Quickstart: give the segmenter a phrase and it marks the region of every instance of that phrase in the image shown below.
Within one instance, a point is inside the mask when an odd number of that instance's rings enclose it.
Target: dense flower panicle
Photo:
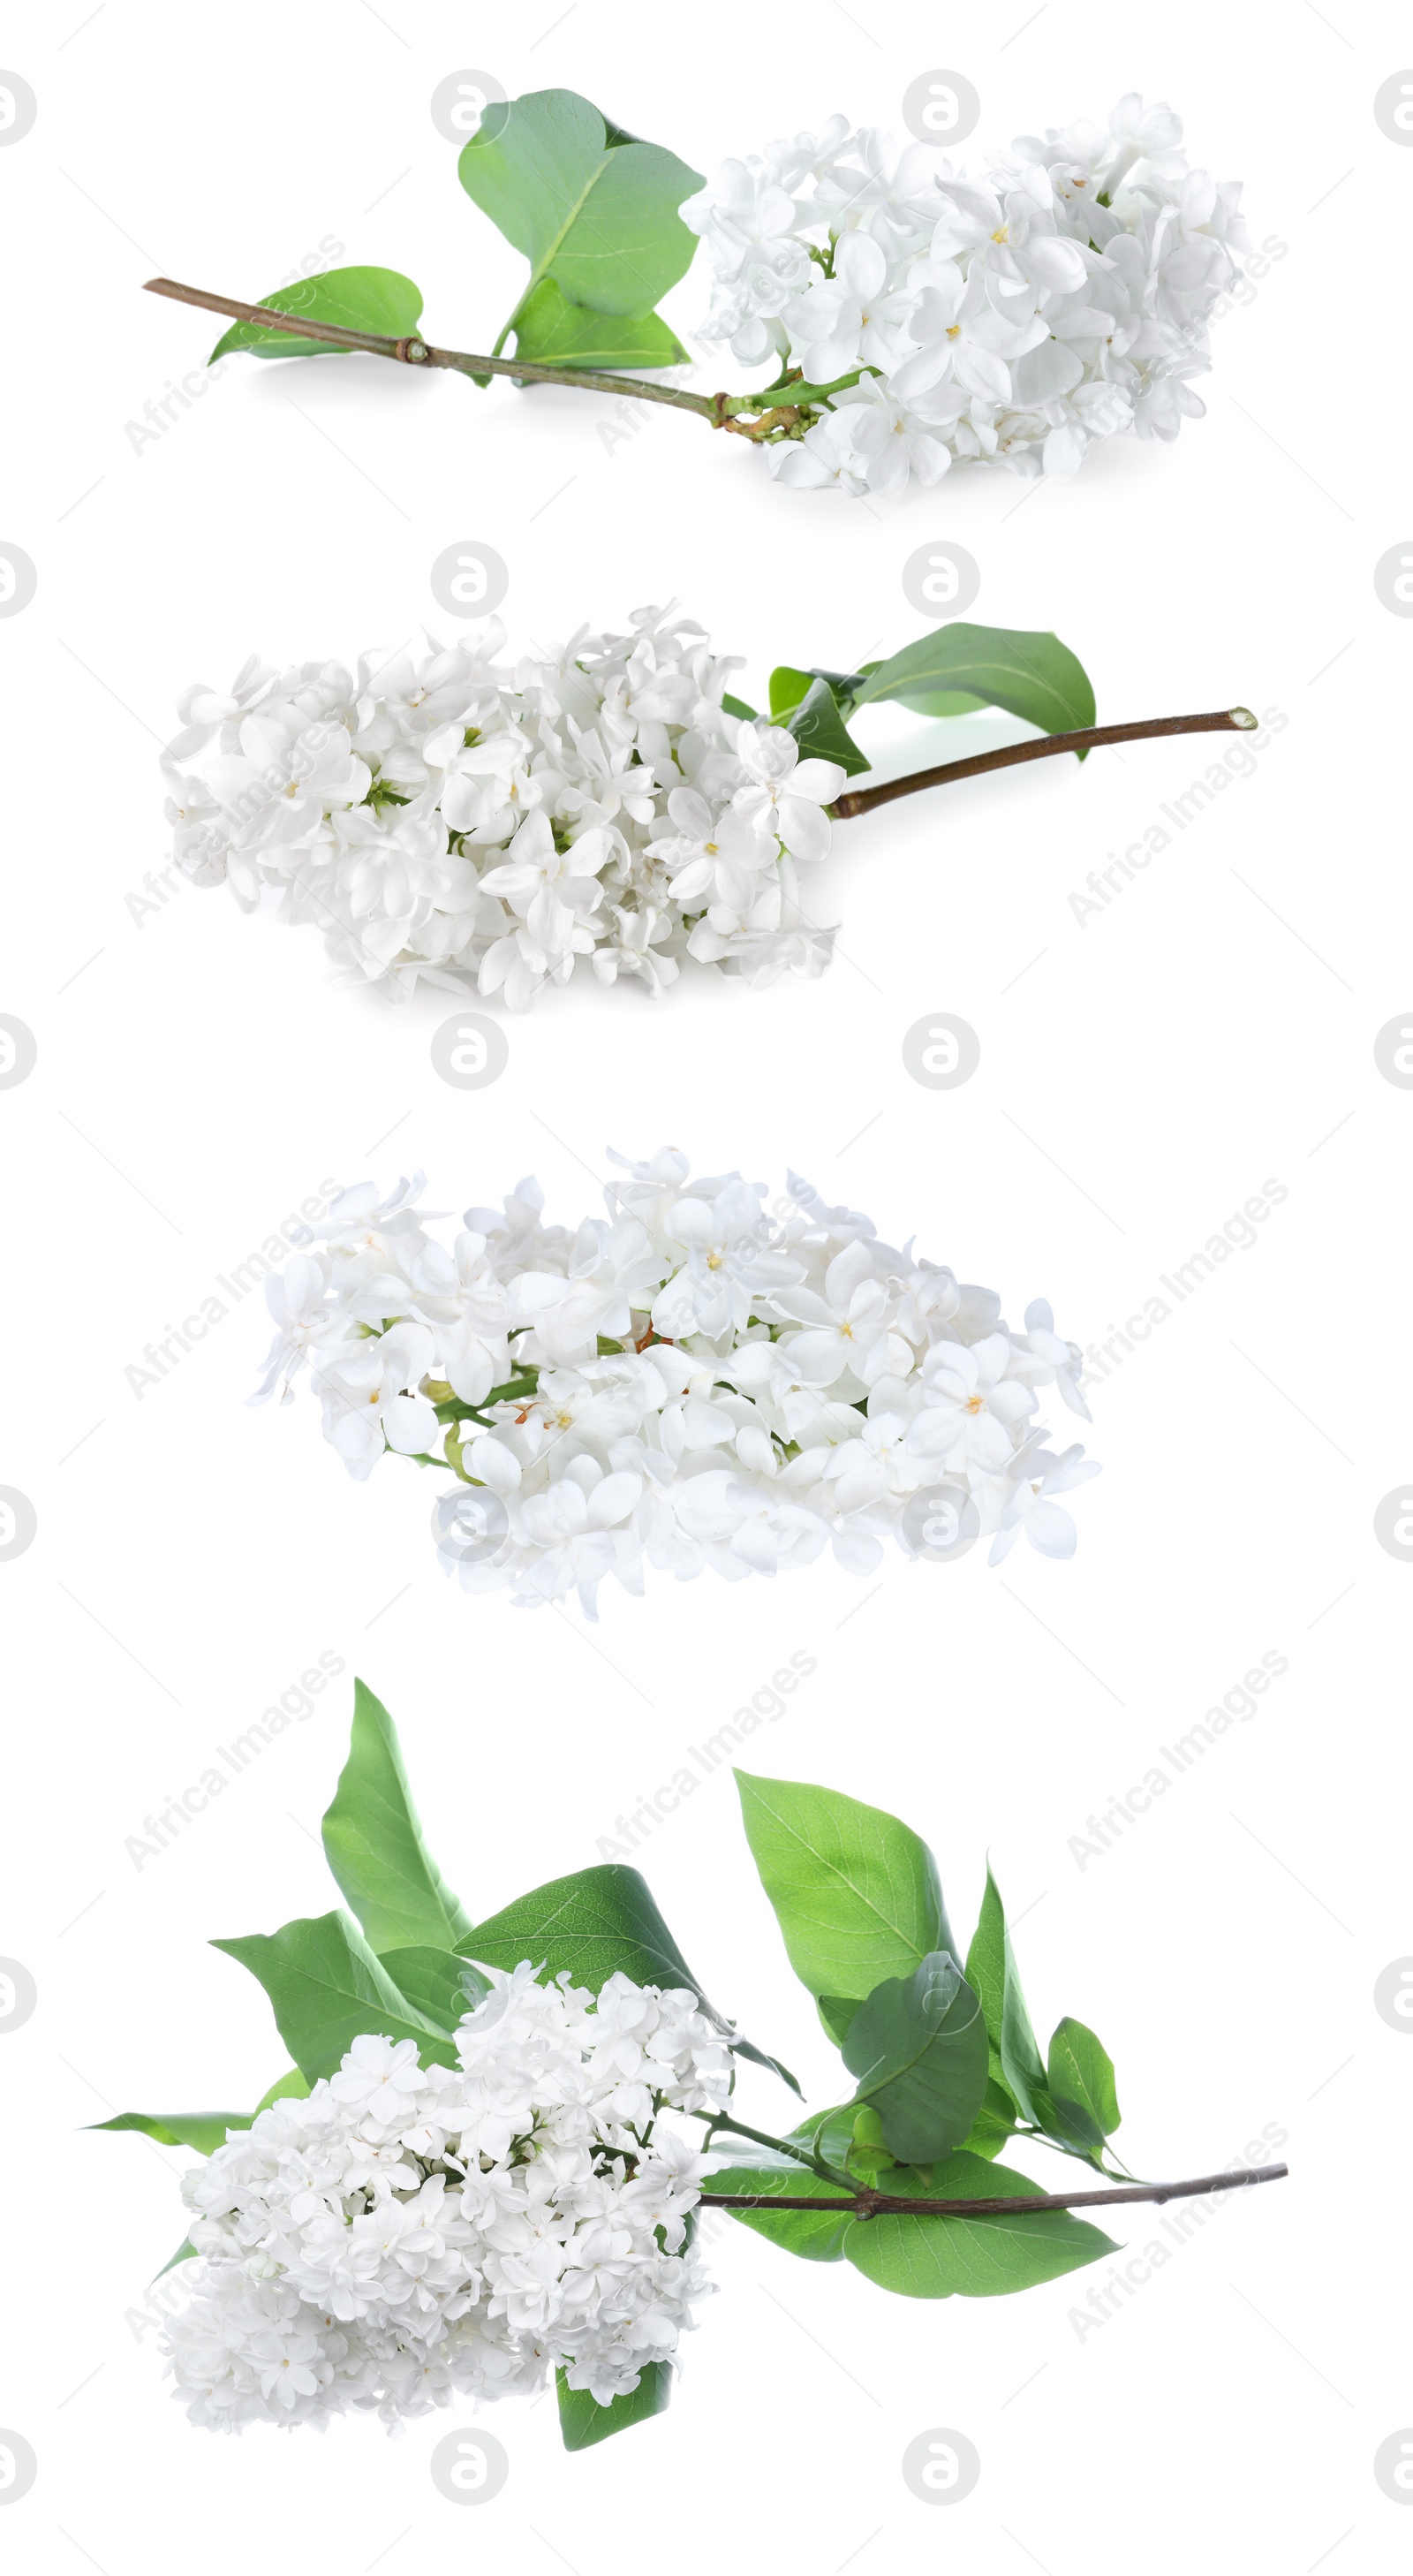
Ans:
[[[1092,443],[1127,428],[1166,440],[1205,409],[1190,383],[1210,365],[1207,323],[1238,272],[1232,254],[1248,246],[1238,186],[1189,167],[1174,112],[1128,94],[1103,127],[1085,122],[1021,138],[981,176],[967,177],[933,144],[906,143],[836,115],[820,135],[799,134],[724,166],[711,186],[682,206],[683,219],[706,240],[716,278],[705,334],[726,341],[743,364],[780,358],[810,386],[834,388],[829,407],[766,444],[771,469],[784,484],[887,493],[936,482],[955,460],[1003,463],[1024,474],[1072,474]]]
[[[1022,1531],[1046,1555],[1072,1555],[1075,1527],[1056,1496],[1098,1471],[1078,1445],[1054,1454],[1036,1417],[1045,1386],[1087,1420],[1078,1346],[1057,1337],[1049,1304],[1034,1301],[1014,1334],[993,1291],[959,1284],[951,1270],[879,1241],[868,1217],[832,1206],[796,1175],[775,1205],[738,1173],[691,1180],[686,1157],[670,1147],[639,1163],[614,1154],[604,1216],[570,1229],[545,1224],[539,1184],[524,1179],[500,1209],[470,1208],[450,1250],[425,1230],[417,1206],[421,1175],[380,1203],[373,1183],[344,1191],[266,1292],[278,1328],[257,1402],[308,1365],[329,1441],[360,1480],[389,1452],[447,1460],[459,1480],[433,1508],[437,1551],[469,1592],[508,1586],[522,1606],[577,1595],[590,1618],[605,1575],[640,1593],[645,1562],[686,1580],[708,1567],[731,1580],[808,1563],[829,1546],[848,1571],[872,1572],[888,1540],[925,1554],[914,1498],[938,1492],[990,1538],[997,1563]]]
[[[664,2115],[723,2109],[733,2065],[726,2038],[687,1991],[642,1987],[616,1973],[595,1998],[568,1979],[540,1985],[528,1961],[509,1975],[480,1972],[488,1991],[458,2026],[458,2067],[421,2066],[414,2041],[360,2036],[333,2078],[263,2111],[183,2181],[197,2256],[188,2303],[172,2317],[164,2340],[171,2373],[194,2423],[237,2432],[249,2421],[315,2425],[351,2410],[376,2411],[390,2429],[464,2394],[483,2399],[537,2392],[556,2368],[603,2406],[634,2390],[645,2365],[671,2359],[709,2285],[690,2238],[703,2168],[695,2140]]]
[[[715,656],[703,630],[670,607],[634,611],[627,635],[578,633],[547,656],[499,666],[505,629],[492,619],[477,637],[423,654],[275,668],[250,660],[225,694],[198,685],[179,701],[182,729],[163,754],[176,862],[196,884],[227,884],[245,911],[264,904],[288,924],[314,923],[349,975],[407,995],[421,978],[465,995],[468,984],[520,1011],[586,959],[601,982],[635,977],[655,996],[670,987],[688,955],[768,986],[787,970],[813,978],[829,964],[834,932],[808,923],[800,907],[796,865],[824,857],[831,841],[826,809],[846,782],[842,766],[800,754],[788,729],[731,715],[721,703],[740,660]]]

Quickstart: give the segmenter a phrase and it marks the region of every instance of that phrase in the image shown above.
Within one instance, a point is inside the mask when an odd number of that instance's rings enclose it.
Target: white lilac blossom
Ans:
[[[490,1989],[458,2025],[456,2067],[420,2064],[414,2040],[359,2036],[334,2077],[262,2111],[183,2180],[198,2263],[183,2273],[192,2293],[165,2330],[169,2370],[195,2424],[238,2432],[247,2422],[324,2425],[334,2414],[374,2410],[390,2429],[464,2394],[482,2400],[539,2392],[556,2369],[603,2407],[635,2389],[645,2365],[672,2361],[695,2304],[711,2290],[691,2241],[703,2142],[674,2126],[669,2114],[720,2111],[730,2091],[730,2051],[690,1991],[642,1987],[615,1973],[595,1997],[563,1976],[543,1985],[526,1962],[509,1975],[482,1971]]]
[[[714,183],[680,210],[707,245],[716,279],[705,331],[749,365],[775,358],[829,398],[767,432],[768,463],[783,484],[891,493],[936,482],[955,460],[1003,463],[1024,474],[1070,475],[1094,442],[1127,428],[1168,441],[1205,409],[1190,382],[1209,367],[1208,324],[1248,238],[1237,210],[1241,188],[1189,167],[1176,114],[1130,93],[1102,126],[1083,122],[1017,139],[1010,152],[970,178],[931,143],[905,143],[836,115],[819,135],[799,134],[724,166]]]
[[[841,765],[801,754],[788,729],[732,715],[722,703],[740,659],[716,656],[703,630],[670,607],[635,611],[627,634],[576,633],[562,647],[500,667],[504,628],[493,619],[474,640],[344,664],[311,662],[281,670],[250,660],[225,694],[199,684],[178,702],[182,728],[163,754],[176,864],[197,885],[228,884],[240,906],[322,929],[329,954],[351,976],[405,996],[420,978],[464,995],[470,986],[521,1011],[585,962],[603,983],[629,976],[661,995],[691,956],[768,986],[787,971],[814,978],[828,965],[835,932],[811,924],[801,907],[797,869],[829,851],[828,807],[846,782]]]
[[[499,1210],[470,1207],[450,1249],[429,1232],[418,1209],[421,1175],[381,1203],[371,1182],[343,1191],[266,1292],[278,1328],[257,1402],[308,1367],[329,1441],[360,1481],[390,1452],[451,1467],[457,1480],[432,1508],[440,1560],[473,1593],[507,1586],[521,1606],[577,1596],[590,1618],[605,1575],[641,1593],[646,1565],[689,1579],[708,1568],[731,1580],[807,1564],[829,1547],[848,1572],[872,1573],[890,1541],[912,1556],[934,1552],[926,1516],[941,1499],[1003,1558],[1021,1533],[1051,1558],[1073,1554],[1076,1529],[1057,1496],[1098,1471],[1077,1445],[1055,1454],[1037,1417],[1042,1388],[1087,1420],[1078,1346],[1057,1336],[1049,1304],[1036,1299],[1014,1333],[992,1290],[959,1284],[951,1269],[880,1241],[869,1217],[833,1206],[793,1173],[781,1200],[735,1173],[691,1180],[686,1157],[670,1147],[638,1163],[614,1154],[604,1216],[571,1228],[545,1224],[539,1184],[523,1179]]]

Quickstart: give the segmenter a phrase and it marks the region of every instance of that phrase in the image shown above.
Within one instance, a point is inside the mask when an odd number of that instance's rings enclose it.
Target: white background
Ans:
[[[36,1032],[37,1070],[0,1099],[10,1240],[2,1481],[33,1499],[39,1537],[0,1573],[11,1648],[2,1950],[37,1978],[38,2010],[6,2039],[5,2301],[0,2420],[34,2445],[40,2476],[3,2525],[16,2570],[229,2567],[294,2554],[390,2574],[467,2547],[517,2569],[756,2565],[922,2570],[943,2550],[998,2570],[1393,2569],[1410,2526],[1372,2478],[1374,2448],[1410,2418],[1403,2140],[1413,2053],[1372,2007],[1375,1975],[1413,1948],[1407,1893],[1406,1568],[1374,1541],[1374,1508],[1410,1471],[1402,1183],[1411,1100],[1375,1070],[1374,1034],[1407,1005],[1406,827],[1393,764],[1413,633],[1375,599],[1373,564],[1409,531],[1399,328],[1412,160],[1376,129],[1372,95],[1411,50],[1393,9],[1068,6],[962,11],[570,6],[521,13],[356,5],[219,12],[72,4],[9,12],[3,58],[39,96],[34,132],[0,156],[11,392],[1,535],[35,560],[38,595],[1,629],[9,854],[3,1007]],[[1115,2055],[1134,2170],[1199,2173],[1284,2130],[1292,2179],[1227,2203],[1101,2326],[1077,2330],[1091,2274],[1003,2302],[908,2303],[721,2226],[714,2301],[668,2416],[586,2456],[562,2454],[551,2404],[493,2418],[512,2476],[479,2520],[435,2491],[426,2464],[448,2421],[214,2442],[164,2395],[144,2287],[182,2232],[177,2153],[83,2132],[112,2109],[248,2105],[284,2062],[261,1993],[206,1943],[330,1903],[316,1829],[343,1755],[355,1668],[393,1707],[437,1854],[475,1915],[568,1868],[798,1650],[818,1667],[746,1759],[900,1810],[932,1839],[963,1935],[992,1850],[1040,2031],[1073,2010]],[[356,1487],[320,1440],[315,1409],[245,1410],[268,1327],[252,1296],[137,1402],[124,1371],[321,1181],[426,1167],[431,1205],[458,1211],[538,1172],[559,1218],[594,1212],[605,1144],[644,1154],[665,1141],[777,1185],[789,1164],[1020,1308],[1046,1293],[1065,1332],[1100,1342],[1268,1179],[1288,1192],[1264,1226],[1100,1386],[1077,1561],[911,1567],[604,1595],[602,1625],[462,1597],[431,1558],[427,1483],[390,1464]],[[396,1009],[331,988],[320,947],[185,886],[138,927],[125,900],[166,858],[156,755],[185,682],[445,629],[427,569],[460,539],[504,556],[515,648],[677,593],[761,696],[774,660],[850,666],[919,630],[899,583],[909,553],[951,535],[982,567],[976,618],[1061,632],[1114,720],[1243,700],[1285,716],[1256,766],[1083,929],[1067,901],[1223,748],[1177,741],[982,780],[841,828],[815,910],[846,925],[832,976],[758,998],[703,973],[662,1003],[585,984],[509,1026],[510,1067],[486,1093],[451,1091],[428,1060],[445,996]],[[894,126],[907,82],[941,61],[982,93],[970,156],[1138,89],[1179,106],[1194,160],[1245,180],[1255,236],[1286,248],[1218,329],[1208,416],[1170,449],[1115,442],[1066,489],[961,474],[898,509],[780,493],[741,444],[659,411],[607,444],[608,399],[421,378],[365,359],[237,364],[140,450],[125,429],[211,345],[206,319],[138,292],[153,271],[256,296],[337,243],[418,278],[434,338],[484,347],[515,297],[521,265],[462,194],[427,100],[448,70],[576,89],[702,169],[833,110]],[[785,1963],[723,1769],[637,1856],[707,1989],[830,2099],[832,2055]],[[326,1650],[347,1671],[173,1847],[137,1870],[124,1841]],[[1290,1670],[1120,1842],[1081,1869],[1070,1839],[1269,1651]],[[938,2426],[977,2444],[982,2481],[948,2519],[904,2487],[904,2444]],[[940,1008],[979,1031],[981,1069],[961,1091],[925,1091],[903,1069],[903,1033]],[[696,269],[667,306],[691,330],[707,300]],[[767,2126],[789,2111],[763,2075],[745,2097]],[[1142,2210],[1114,2232],[1138,2254],[1157,2228]]]

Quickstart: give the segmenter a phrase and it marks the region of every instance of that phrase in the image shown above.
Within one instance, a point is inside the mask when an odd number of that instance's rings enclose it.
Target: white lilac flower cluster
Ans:
[[[249,2421],[318,2425],[348,2410],[375,2411],[391,2429],[461,2394],[486,2399],[537,2392],[556,2368],[603,2406],[636,2388],[644,2365],[672,2359],[695,2302],[711,2289],[689,2240],[703,2162],[692,2139],[663,2122],[662,2113],[721,2110],[730,2087],[731,2054],[689,1991],[641,1987],[615,1974],[596,1998],[567,1980],[540,1985],[526,1962],[508,1977],[486,1970],[491,1988],[457,2029],[458,2068],[421,2066],[414,2041],[360,2036],[333,2078],[263,2111],[183,2181],[197,2256],[190,2298],[165,2330],[169,2370],[195,2424],[237,2432]]]
[[[1102,127],[1086,122],[1020,139],[980,177],[966,177],[931,143],[907,143],[836,115],[820,135],[802,133],[723,166],[714,185],[681,208],[685,221],[706,239],[717,280],[706,335],[727,340],[742,363],[787,359],[809,386],[840,387],[802,435],[783,435],[766,446],[770,467],[785,484],[889,492],[937,481],[955,459],[1005,463],[1024,474],[1072,474],[1092,443],[1126,428],[1167,440],[1204,408],[1190,381],[1209,367],[1208,323],[1248,239],[1237,209],[1241,188],[1189,167],[1176,114],[1129,94]]]
[[[546,656],[498,667],[505,629],[493,619],[475,640],[343,665],[313,662],[280,670],[251,659],[225,693],[199,683],[178,701],[182,729],[163,753],[176,865],[199,886],[228,885],[241,907],[324,930],[329,955],[353,976],[407,994],[420,978],[464,994],[470,985],[520,1011],[586,959],[602,983],[636,977],[656,996],[676,980],[687,955],[768,986],[787,970],[813,978],[828,965],[835,932],[809,924],[800,907],[796,864],[822,859],[831,844],[827,809],[846,781],[842,766],[800,754],[785,728],[732,716],[721,702],[740,659],[716,656],[704,631],[670,606],[634,611],[628,634],[577,633]]]
[[[605,1575],[640,1593],[645,1562],[687,1580],[708,1567],[731,1580],[806,1564],[828,1547],[851,1573],[872,1572],[890,1538],[912,1555],[958,1554],[986,1531],[997,1563],[1023,1532],[1047,1556],[1072,1555],[1076,1530],[1056,1496],[1097,1471],[1077,1445],[1055,1455],[1035,1418],[1044,1386],[1086,1419],[1079,1347],[1056,1336],[1049,1304],[1036,1300],[1014,1334],[993,1291],[959,1284],[951,1270],[878,1241],[873,1224],[792,1176],[783,1202],[734,1174],[692,1180],[683,1154],[667,1148],[648,1161],[625,1161],[605,1189],[606,1216],[571,1229],[543,1224],[541,1188],[525,1179],[499,1210],[471,1207],[450,1251],[426,1232],[417,1207],[421,1175],[379,1203],[373,1183],[344,1191],[266,1292],[278,1329],[257,1403],[308,1362],[329,1441],[360,1480],[390,1451],[451,1464],[459,1480],[432,1511],[441,1562],[471,1593],[506,1586],[523,1606],[577,1594],[589,1618]]]

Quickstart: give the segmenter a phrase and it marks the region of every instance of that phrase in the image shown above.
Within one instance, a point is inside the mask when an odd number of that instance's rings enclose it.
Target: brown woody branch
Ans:
[[[1247,708],[1240,708],[1059,733],[1007,746],[991,752],[943,764],[868,788],[843,793],[828,810],[835,818],[846,819],[861,815],[903,796],[925,789],[1054,755],[1134,741],[1225,730],[1252,731],[1259,721]]]
[[[441,348],[416,335],[400,339],[348,329],[262,305],[245,303],[159,277],[145,282],[148,291],[247,323],[322,342],[334,349],[364,353],[407,364],[449,370],[472,376],[504,375],[522,382],[552,382],[652,401],[701,415],[714,427],[725,428],[741,401],[724,393],[708,396],[612,371],[569,368],[524,359],[467,353]]]
[[[1005,2197],[919,2198],[892,2195],[866,2185],[850,2196],[834,2198],[801,2195],[701,2192],[700,2205],[740,2209],[780,2209],[810,2212],[843,2211],[865,2220],[887,2214],[950,2217],[1023,2214],[1141,2202],[1156,2203],[1250,2187],[1288,2177],[1288,2167],[1281,2163],[1173,2182],[1117,2186],[1105,2189]]]

